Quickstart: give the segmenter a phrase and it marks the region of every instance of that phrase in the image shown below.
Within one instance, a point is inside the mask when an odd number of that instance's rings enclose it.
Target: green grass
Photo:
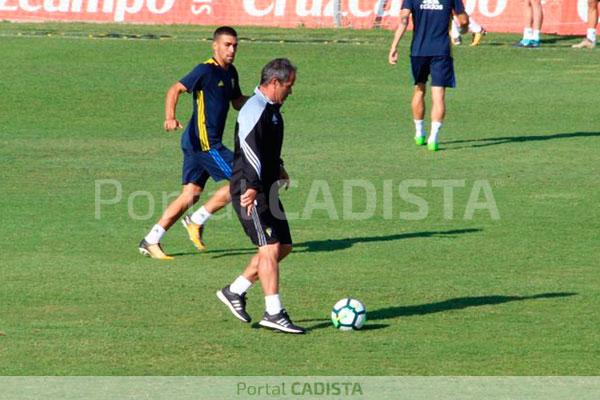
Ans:
[[[297,250],[281,265],[282,299],[294,319],[312,330],[304,337],[278,335],[238,323],[217,300],[213,293],[238,275],[253,251],[230,208],[207,226],[208,253],[197,254],[178,225],[164,239],[165,250],[178,256],[170,263],[139,257],[135,246],[163,211],[163,195],[179,190],[181,157],[178,135],[161,131],[166,88],[210,55],[208,27],[0,23],[0,195],[2,259],[0,281],[0,375],[596,375],[600,366],[600,277],[598,267],[600,118],[596,110],[600,51],[572,51],[576,38],[551,37],[538,51],[511,48],[516,36],[490,34],[480,48],[462,47],[454,50],[458,87],[447,94],[447,118],[441,134],[441,151],[433,154],[412,144],[411,85],[408,62],[409,37],[401,42],[399,66],[386,65],[390,31],[239,29],[242,39],[236,63],[244,92],[252,91],[263,63],[277,56],[289,56],[300,68],[295,89],[283,110],[287,128],[283,159],[298,186],[281,195],[288,211],[302,214],[314,179],[326,180],[340,219],[331,219],[323,209],[290,223]],[[366,179],[378,190],[375,216],[365,220],[344,220],[343,215],[343,180]],[[328,324],[329,308],[339,299],[350,294],[366,303],[369,319],[363,332],[340,333]],[[495,221],[486,210],[477,211],[472,219],[462,218],[476,180],[489,181],[501,217]],[[409,179],[424,179],[428,186],[410,189],[429,204],[427,218],[416,220],[400,219],[400,213],[418,210],[398,195],[399,184]],[[101,208],[101,219],[95,219],[95,181],[110,178],[121,184],[123,200]],[[444,218],[442,189],[431,184],[440,179],[464,180],[465,186],[454,190],[454,218]],[[149,191],[155,203],[149,218],[137,220],[128,215],[128,198],[139,216],[148,212],[148,198],[131,196],[137,191]],[[263,299],[258,287],[249,293],[249,311],[257,320],[263,312]],[[393,186],[393,216],[387,218],[383,208],[383,186]],[[186,95],[177,109],[182,122],[188,119],[192,103]],[[230,113],[225,142],[231,146],[235,112]],[[355,210],[365,205],[357,189]],[[106,185],[102,194],[106,199],[116,193]]]

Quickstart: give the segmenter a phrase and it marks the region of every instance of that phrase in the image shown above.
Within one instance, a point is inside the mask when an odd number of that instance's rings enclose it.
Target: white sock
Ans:
[[[166,231],[161,225],[157,224],[155,224],[145,238],[146,242],[149,244],[158,244],[163,236],[166,232]]]
[[[482,31],[482,27],[476,21],[470,17],[469,20],[469,30],[474,33],[479,33]]]
[[[230,285],[230,291],[239,295],[243,294],[251,287],[253,283],[251,282],[242,275],[240,275],[240,276],[236,278],[234,282]]]
[[[595,43],[596,41],[596,29],[594,28],[588,28],[587,31],[586,37],[590,42]]]
[[[415,136],[417,137],[421,137],[426,136],[426,132],[424,130],[424,120],[414,120],[415,126]]]
[[[280,312],[283,308],[281,302],[279,295],[280,294],[275,294],[273,295],[269,295],[265,296],[266,312],[270,315],[274,315]]]
[[[537,41],[541,40],[540,39],[540,30],[532,30],[532,35],[531,39]]]
[[[457,23],[453,18],[452,21],[450,35],[452,39],[455,39],[460,37],[460,35],[459,28]]]
[[[523,39],[526,40],[531,40],[533,35],[533,29],[531,28],[524,28]]]
[[[210,212],[209,213],[203,205],[201,208],[196,211],[191,215],[191,219],[193,223],[200,225],[203,225],[212,215]]]
[[[428,145],[429,144],[438,142],[438,135],[440,130],[442,126],[442,122],[434,121],[432,121],[431,128],[431,133],[427,141]]]

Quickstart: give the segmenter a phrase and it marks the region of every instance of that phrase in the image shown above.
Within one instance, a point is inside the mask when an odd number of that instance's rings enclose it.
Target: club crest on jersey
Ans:
[[[265,230],[266,235],[270,237],[272,236],[272,229],[269,227],[268,226]]]
[[[279,121],[276,115],[273,115],[272,120],[273,124],[277,125],[279,122]]]
[[[423,0],[423,1],[420,6],[420,9],[425,10],[443,10],[444,6],[438,2],[440,1],[438,0]]]
[[[223,81],[219,81],[217,86],[220,87],[224,87],[224,82]]]

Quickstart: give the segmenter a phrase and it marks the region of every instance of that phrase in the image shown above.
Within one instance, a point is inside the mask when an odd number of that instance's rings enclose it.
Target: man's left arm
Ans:
[[[231,104],[234,109],[239,111],[245,103],[249,97],[244,95],[243,95],[231,100]]]
[[[238,111],[240,110],[249,97],[242,94],[241,89],[239,83],[239,77],[236,69],[232,65],[233,71],[232,70],[234,83],[233,86],[233,92],[231,96],[231,104],[234,109]]]
[[[400,15],[400,23],[397,29],[396,29],[393,41],[391,45],[388,57],[388,62],[393,65],[397,64],[398,56],[397,47],[401,39],[405,33],[409,22],[409,18],[411,14],[411,10],[408,8],[402,8]]]

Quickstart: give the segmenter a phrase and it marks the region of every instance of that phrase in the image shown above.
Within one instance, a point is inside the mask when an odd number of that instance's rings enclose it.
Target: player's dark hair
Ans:
[[[231,27],[227,26],[221,26],[214,31],[213,36],[213,40],[216,40],[219,36],[223,35],[227,35],[232,36],[237,38],[237,33],[235,29]]]
[[[295,74],[297,70],[296,66],[293,65],[289,59],[285,58],[278,58],[271,61],[264,66],[261,72],[261,79],[260,83],[261,85],[269,83],[271,80],[275,79],[281,83],[287,82],[292,74]]]

